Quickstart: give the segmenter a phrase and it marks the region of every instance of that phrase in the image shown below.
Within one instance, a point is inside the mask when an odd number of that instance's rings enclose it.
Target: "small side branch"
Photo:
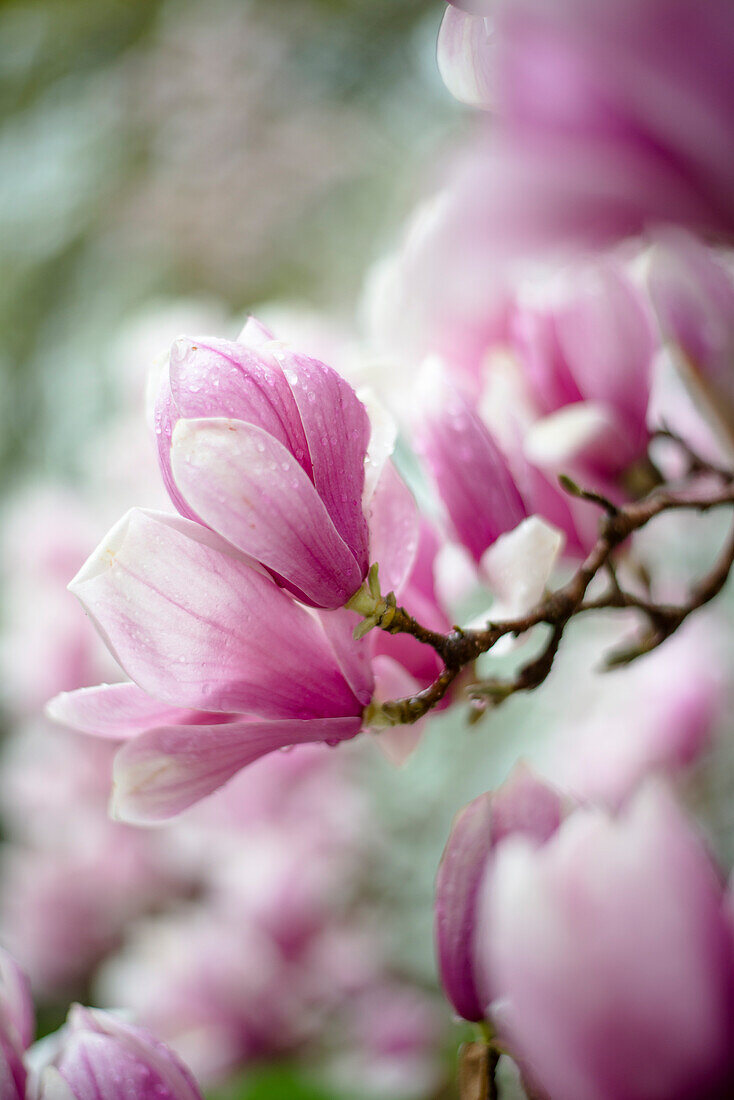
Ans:
[[[680,487],[658,486],[644,498],[619,507],[606,498],[579,488],[568,479],[561,479],[568,492],[596,504],[602,511],[596,543],[568,583],[551,593],[528,614],[518,619],[489,624],[483,629],[463,630],[457,627],[445,635],[423,627],[390,595],[383,600],[374,577],[369,583],[370,598],[355,598],[354,609],[364,613],[366,629],[377,627],[393,633],[406,633],[436,650],[444,668],[432,685],[413,696],[388,702],[378,708],[377,724],[392,725],[417,722],[441,701],[461,672],[494,647],[503,636],[522,636],[541,623],[551,628],[544,649],[510,680],[487,680],[468,686],[476,719],[488,705],[496,705],[517,692],[533,690],[546,680],[551,671],[567,625],[577,615],[593,611],[633,608],[645,618],[646,626],[637,640],[627,649],[608,654],[606,667],[627,663],[663,644],[689,616],[715,598],[721,592],[734,565],[734,527],[722,554],[709,572],[694,586],[688,599],[679,605],[655,602],[649,594],[643,597],[623,589],[616,572],[615,553],[633,535],[662,514],[683,510],[705,512],[734,505],[734,475],[708,464],[680,441],[689,463],[691,483]],[[608,577],[605,594],[588,600],[587,593],[592,581],[601,574]],[[677,440],[670,432],[660,432],[666,438]]]

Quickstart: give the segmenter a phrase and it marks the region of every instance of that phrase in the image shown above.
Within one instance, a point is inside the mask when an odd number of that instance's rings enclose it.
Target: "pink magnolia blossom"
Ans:
[[[734,1085],[734,961],[723,887],[701,842],[666,791],[654,785],[641,791],[617,818],[593,808],[576,810],[541,847],[520,836],[510,837],[498,850],[483,884],[476,941],[483,973],[492,993],[491,1014],[503,1042],[520,1063],[532,1087],[553,1100],[675,1100],[729,1096]]]
[[[734,236],[734,88],[730,59],[734,44],[734,20],[728,0],[713,0],[702,7],[696,0],[565,0],[549,5],[542,0],[486,0],[482,3],[454,5],[447,10],[439,39],[439,66],[451,90],[472,103],[496,110],[496,131],[485,161],[483,193],[475,191],[478,233],[496,231],[540,244],[571,239],[594,246],[625,237],[668,221],[724,241]]]
[[[28,1100],[51,1100],[62,1095],[70,1100],[122,1100],[133,1095],[139,1100],[201,1100],[201,1093],[190,1072],[168,1047],[143,1029],[124,1022],[111,1013],[75,1005],[70,1009],[65,1027],[36,1048],[34,1072],[29,1083]]]
[[[373,680],[367,651],[352,639],[353,616],[345,612],[311,614],[224,540],[196,522],[133,510],[118,523],[70,585],[133,683],[94,688],[60,697],[50,707],[51,716],[77,729],[119,739],[132,737],[115,757],[115,813],[130,820],[150,820],[173,816],[222,785],[246,764],[279,747],[313,741],[336,743],[360,732],[363,711],[371,699]]]
[[[487,992],[477,961],[478,910],[481,884],[497,848],[509,837],[516,835],[527,836],[540,845],[548,840],[559,826],[563,814],[559,796],[521,765],[517,767],[506,783],[494,793],[481,795],[462,810],[455,818],[437,875],[435,905],[435,936],[440,976],[445,991],[458,1014],[471,1021],[480,1021],[486,1017]]]
[[[128,820],[153,820],[173,816],[221,786],[245,765],[279,747],[312,742],[334,744],[357,735],[376,686],[370,641],[355,641],[351,634],[358,617],[346,610],[314,612],[295,601],[266,572],[210,530],[193,521],[133,509],[110,533],[71,585],[132,682],[83,690],[57,697],[48,708],[52,718],[76,729],[118,741],[129,739],[114,760],[114,812]],[[412,498],[389,462],[383,469],[373,494],[371,543],[377,560],[383,562],[385,590],[401,590],[416,550],[415,512]],[[415,690],[415,680],[408,678],[406,691]]]
[[[349,385],[330,368],[275,341],[267,331],[251,319],[237,343],[210,338],[199,340],[180,339],[174,343],[158,395],[155,414],[161,469],[172,500],[182,515],[211,527],[236,548],[259,562],[297,597],[316,606],[336,608],[346,603],[364,581],[369,565],[369,532],[364,510],[365,464],[370,436],[369,415]]]

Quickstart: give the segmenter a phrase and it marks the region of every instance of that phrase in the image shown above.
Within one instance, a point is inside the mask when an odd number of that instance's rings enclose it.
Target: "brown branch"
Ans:
[[[693,589],[682,605],[659,604],[623,589],[618,579],[613,555],[630,537],[661,514],[685,509],[705,512],[734,504],[734,475],[710,466],[683,445],[696,478],[691,485],[682,488],[658,487],[641,500],[618,506],[600,495],[586,492],[565,478],[566,490],[603,508],[597,541],[568,583],[548,595],[533,611],[518,619],[488,624],[484,629],[463,630],[457,627],[445,635],[426,629],[389,596],[372,617],[374,625],[393,633],[407,633],[435,649],[444,666],[438,678],[428,687],[413,696],[384,703],[379,709],[386,725],[418,722],[441,700],[462,671],[506,635],[520,636],[542,623],[552,627],[543,650],[510,680],[487,680],[469,686],[469,695],[475,704],[475,719],[489,703],[497,704],[516,692],[535,689],[549,676],[568,622],[578,614],[594,611],[633,608],[645,617],[648,626],[636,643],[627,650],[610,654],[606,661],[608,667],[627,662],[651,651],[669,638],[687,617],[719,595],[734,564],[734,528],[718,561]],[[586,595],[593,580],[603,571],[610,579],[606,593],[589,601]],[[700,474],[707,475],[702,484]]]

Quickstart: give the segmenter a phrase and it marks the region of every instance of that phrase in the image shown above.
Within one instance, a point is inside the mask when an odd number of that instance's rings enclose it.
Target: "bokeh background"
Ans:
[[[35,974],[43,1030],[57,1025],[71,996],[147,1010],[161,1027],[166,992],[179,991],[171,1027],[187,1057],[216,1060],[181,1007],[211,998],[221,1023],[225,1002],[248,1041],[230,1043],[210,1081],[212,1096],[296,1099],[450,1097],[455,1049],[463,1033],[437,994],[431,932],[432,882],[452,815],[466,801],[503,778],[520,752],[532,755],[571,713],[615,757],[615,707],[629,724],[648,712],[667,731],[684,705],[668,689],[697,662],[713,707],[705,722],[711,749],[684,778],[685,793],[726,861],[732,857],[734,764],[726,751],[729,643],[719,622],[691,635],[647,674],[604,688],[590,670],[599,640],[580,628],[555,677],[532,700],[517,699],[477,729],[455,714],[433,720],[419,752],[399,771],[363,742],[329,755],[314,791],[302,777],[293,815],[264,807],[256,841],[247,820],[197,820],[171,837],[159,830],[141,853],[127,831],[105,832],[109,757],[43,724],[43,692],[78,686],[60,664],[81,651],[92,683],[107,673],[78,637],[84,617],[66,602],[64,585],[113,520],[129,505],[158,503],[142,454],[144,373],[164,338],[202,318],[233,337],[247,311],[297,302],[353,328],[367,269],[394,243],[410,210],[438,179],[441,159],[471,126],[471,118],[446,94],[435,67],[435,42],[444,4],[431,0],[27,0],[0,4],[0,489],[4,519],[3,654],[6,740],[0,771],[4,840],[0,858],[0,933]],[[250,965],[263,946],[251,936],[254,906],[279,867],[286,882],[305,880],[304,865],[320,869],[305,893],[267,895],[270,908],[300,916],[319,899],[311,919],[329,934],[318,944],[278,946],[288,965],[265,976]],[[240,942],[236,980],[250,998],[241,1016],[207,983],[222,961],[209,943],[201,975],[182,975],[180,966],[209,918],[238,897],[227,932]],[[326,992],[310,988],[285,1021],[265,1008],[293,991],[295,972],[321,975]],[[313,848],[289,851],[288,830],[298,834],[300,811],[314,815]],[[671,568],[690,572],[720,535],[714,523],[687,561],[683,551]],[[50,975],[41,946],[69,961],[68,972]],[[222,850],[216,882],[201,868]],[[268,1018],[265,1038],[251,1024],[260,1014]],[[301,1031],[294,1021],[314,1012],[314,1022]],[[272,779],[280,795],[292,780]],[[101,912],[105,892],[116,912]],[[350,1006],[360,1009],[340,1032]],[[323,817],[324,789],[333,793]]]

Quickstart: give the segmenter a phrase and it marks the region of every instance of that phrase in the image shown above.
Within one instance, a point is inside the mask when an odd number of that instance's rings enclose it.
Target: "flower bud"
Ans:
[[[431,363],[426,366],[422,380],[422,397],[419,420],[416,425],[416,445],[429,470],[457,537],[478,563],[484,553],[500,535],[516,527],[526,516],[526,509],[505,457],[480,417],[461,393],[450,384],[437,364]]]
[[[33,1054],[40,1063],[29,1084],[29,1100],[51,1100],[62,1097],[67,1100],[125,1100],[133,1096],[138,1100],[201,1100],[201,1093],[190,1072],[168,1048],[143,1029],[124,1023],[112,1014],[75,1005],[70,1010],[65,1027],[35,1048]]]
[[[516,835],[500,848],[482,886],[476,940],[478,958],[493,992],[492,1021],[503,1043],[527,1073],[535,1090],[556,1100],[687,1100],[692,1097],[722,1097],[734,1095],[734,966],[730,920],[726,913],[723,887],[703,845],[664,788],[653,785],[643,789],[618,817],[594,808],[577,808],[542,848]]]
[[[368,531],[363,506],[367,450],[371,435],[368,414],[348,383],[329,367],[274,340],[262,327],[250,321],[237,343],[213,338],[176,340],[156,398],[155,423],[162,474],[172,499],[181,514],[212,528],[239,550],[263,564],[279,582],[299,598],[315,606],[335,608],[344,605],[364,581],[369,564]]]
[[[533,843],[543,844],[555,831],[561,822],[562,808],[560,798],[553,789],[540,782],[524,765],[519,765],[505,784],[495,792],[480,795],[457,815],[437,874],[435,906],[435,936],[440,974],[444,989],[458,1014],[468,1020],[477,1021],[484,1019],[489,998],[478,969],[475,948],[478,902],[481,884],[497,847],[509,836],[520,834]]]

